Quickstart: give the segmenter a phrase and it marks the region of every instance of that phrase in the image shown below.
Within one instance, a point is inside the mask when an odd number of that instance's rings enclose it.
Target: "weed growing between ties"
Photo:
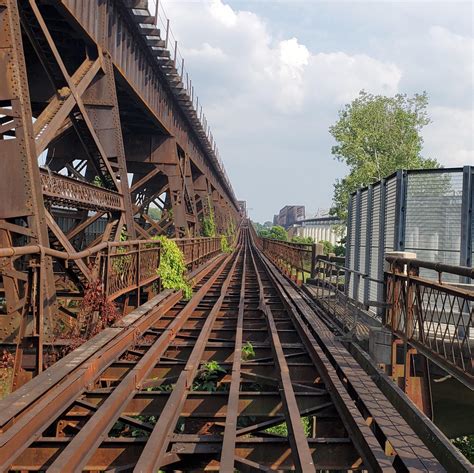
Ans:
[[[245,345],[243,346],[241,350],[242,356],[242,360],[247,361],[254,358],[255,357],[255,353],[254,348],[251,342],[247,341]]]
[[[288,427],[286,422],[282,423],[272,427],[267,428],[264,432],[270,433],[279,436],[288,437],[289,432],[288,431]],[[304,432],[306,437],[312,437],[311,418],[309,417],[302,417],[301,420],[303,426]]]
[[[210,361],[203,364],[197,375],[194,380],[192,388],[193,391],[211,391],[213,392],[218,390],[218,383],[227,372],[224,368],[221,367],[217,361]]]
[[[164,235],[153,238],[161,242],[161,247],[160,264],[157,272],[161,279],[161,283],[163,288],[182,290],[184,299],[189,300],[192,296],[192,288],[190,282],[185,278],[186,267],[183,253],[181,251],[175,242]]]

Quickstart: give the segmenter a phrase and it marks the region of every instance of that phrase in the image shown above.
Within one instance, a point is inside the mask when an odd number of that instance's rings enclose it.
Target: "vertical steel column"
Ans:
[[[365,244],[366,246],[365,257],[366,257],[364,270],[365,274],[370,275],[371,257],[371,232],[373,216],[372,217],[373,205],[373,185],[369,185],[368,189],[367,204],[367,211],[366,234],[366,240]],[[369,290],[370,284],[370,280],[364,279],[364,298],[363,302],[365,307],[368,308]]]
[[[460,265],[471,267],[473,263],[472,258],[472,237],[473,218],[474,192],[474,167],[470,166],[465,166],[463,169],[463,186],[462,195],[461,218],[461,233],[460,256]],[[470,281],[463,281],[467,283]]]
[[[403,251],[405,247],[405,237],[406,215],[406,206],[407,184],[407,171],[398,170],[396,178],[397,179],[396,188],[396,200],[394,240],[394,251]]]
[[[361,202],[361,190],[359,189],[356,194],[355,230],[354,247],[354,269],[359,272],[360,269],[360,236]],[[358,294],[360,279],[359,275],[354,273],[353,280],[353,299],[358,301]]]
[[[384,280],[384,271],[385,249],[385,239],[386,227],[385,223],[386,211],[386,205],[387,183],[385,178],[380,181],[380,204],[379,227],[379,241],[378,243],[379,249],[377,265],[377,279],[380,281]],[[377,302],[381,303],[385,301],[385,288],[378,283],[377,290]],[[384,314],[384,309],[378,308],[378,315],[383,316]]]

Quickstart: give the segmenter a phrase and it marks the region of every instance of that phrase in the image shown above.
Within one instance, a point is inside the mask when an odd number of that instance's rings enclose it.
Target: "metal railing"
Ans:
[[[121,199],[120,195],[116,192],[106,189],[62,175],[40,168],[40,178],[43,194],[47,198],[63,205],[70,205],[75,206],[79,203],[85,208],[97,210],[109,210],[118,211],[122,210]]]
[[[321,244],[303,244],[283,241],[259,237],[251,225],[253,237],[254,241],[259,249],[276,264],[283,273],[298,284],[304,283],[309,278],[313,276],[317,256],[321,254],[323,248]]]
[[[369,317],[376,318],[375,324],[380,324],[381,320],[376,314],[369,312],[369,305],[374,303],[367,300],[360,302],[349,295],[349,285],[355,285],[359,286],[362,280],[369,279],[383,286],[383,281],[376,280],[363,273],[352,270],[344,266],[345,257],[331,257],[323,255],[318,255],[316,259],[315,267],[313,273],[312,281],[313,294],[316,298],[318,304],[333,321],[337,325],[347,332],[353,332],[356,330],[367,332],[367,328],[364,328],[362,324],[358,325],[361,314],[365,315],[364,319],[367,321]]]
[[[45,256],[61,261],[66,265],[70,262],[78,262],[84,268],[89,268],[91,278],[98,278],[103,282],[107,298],[112,300],[122,295],[148,285],[159,279],[158,271],[160,259],[160,242],[156,240],[134,240],[125,242],[105,242],[80,252],[72,253],[34,245],[19,247],[0,248],[0,278],[4,267],[8,268],[10,259],[17,262],[23,257],[28,257],[28,266],[35,266],[41,273],[41,268],[45,261]],[[220,238],[205,238],[186,238],[174,240],[183,253],[187,269],[191,271],[205,261],[221,252],[221,243]]]
[[[443,277],[450,279],[454,276],[471,281],[474,279],[474,268],[439,264],[412,259],[404,259],[388,256],[387,261],[391,267],[386,272],[386,299],[389,307],[383,324],[400,338],[416,348],[423,354],[471,387],[474,387],[473,349],[474,345],[474,286],[470,284],[459,284],[443,281]],[[437,280],[419,276],[422,269],[437,272]]]

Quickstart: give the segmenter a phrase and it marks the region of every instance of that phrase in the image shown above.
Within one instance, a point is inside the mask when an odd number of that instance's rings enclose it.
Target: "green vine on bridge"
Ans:
[[[182,253],[175,242],[165,236],[159,236],[154,238],[160,242],[161,246],[160,263],[157,272],[161,279],[161,283],[164,288],[169,289],[182,290],[184,299],[189,300],[192,295],[192,288],[190,282],[185,278],[186,268],[183,252]]]
[[[208,197],[208,203],[209,215],[203,218],[201,223],[202,225],[202,236],[207,237],[216,237],[216,225],[215,220],[214,211],[209,195]]]

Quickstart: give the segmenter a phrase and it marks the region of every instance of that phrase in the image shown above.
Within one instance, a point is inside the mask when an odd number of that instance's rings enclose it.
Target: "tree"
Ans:
[[[288,236],[286,231],[283,227],[279,226],[274,226],[269,229],[259,224],[259,226],[255,229],[260,237],[279,240],[284,241],[288,241]]]
[[[305,237],[297,235],[296,235],[291,238],[291,242],[295,243],[304,244],[313,244],[314,242],[314,240],[310,237]]]
[[[332,153],[336,159],[348,165],[349,173],[345,178],[336,181],[334,186],[333,207],[330,212],[345,221],[347,217],[347,210],[349,195],[359,188],[382,179],[399,169],[415,169],[440,167],[436,160],[421,157],[423,141],[420,131],[431,122],[426,111],[428,100],[426,92],[409,97],[405,94],[398,94],[394,97],[374,95],[361,91],[356,99],[339,111],[339,119],[329,130],[337,143],[332,149]]]
[[[322,240],[318,242],[323,246],[323,254],[327,256],[330,254],[334,254],[334,245],[330,242],[326,240]]]

